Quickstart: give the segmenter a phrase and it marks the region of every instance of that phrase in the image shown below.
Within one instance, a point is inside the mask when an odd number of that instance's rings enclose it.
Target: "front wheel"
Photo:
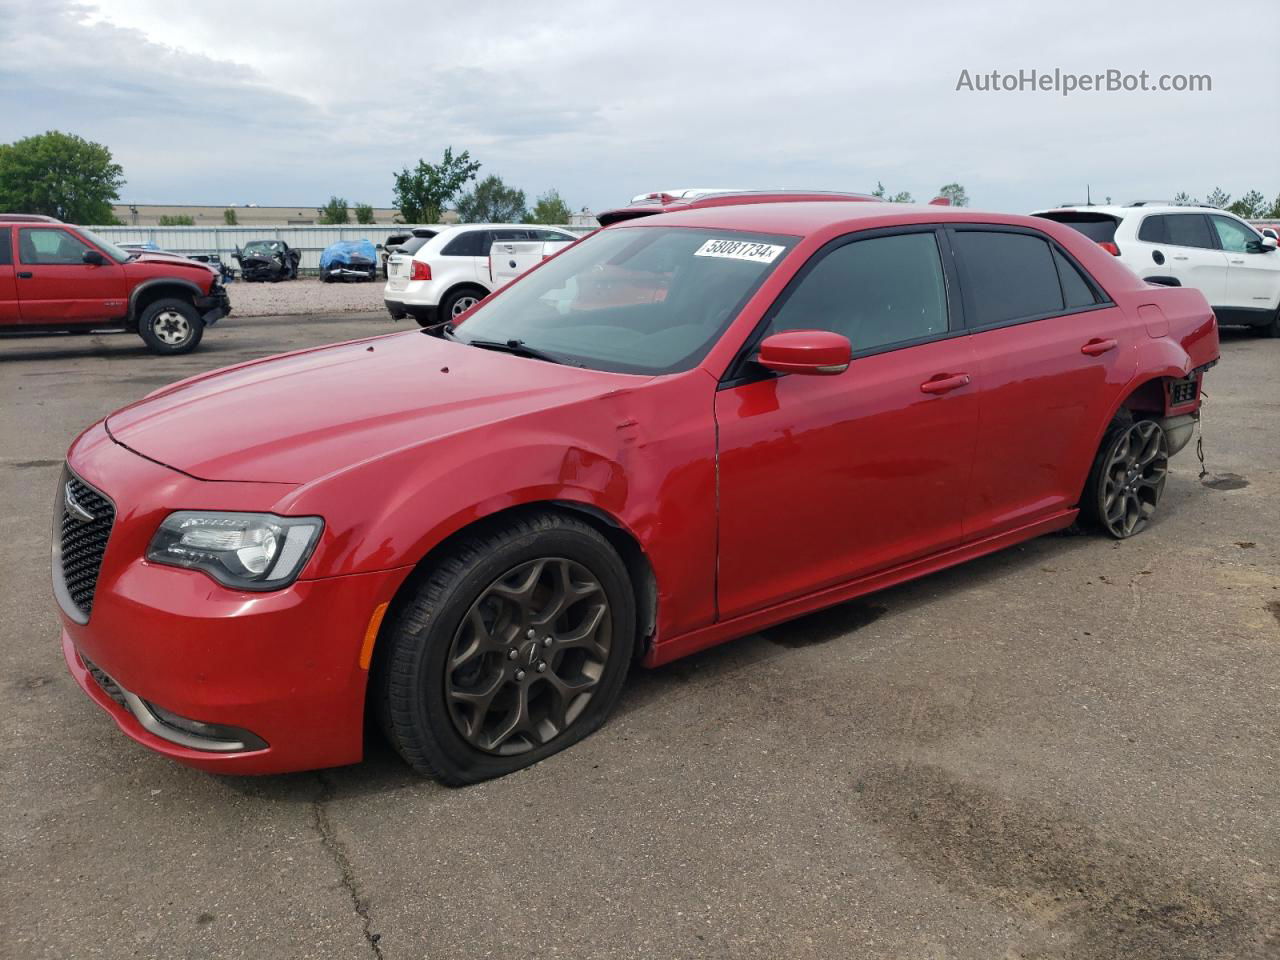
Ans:
[[[1166,485],[1168,466],[1168,444],[1164,431],[1156,421],[1148,419],[1134,420],[1127,410],[1122,410],[1109,427],[1093,465],[1082,503],[1082,512],[1087,519],[1116,539],[1125,539],[1143,531],[1154,514]]]
[[[1268,323],[1263,325],[1257,329],[1259,334],[1263,337],[1268,338],[1280,338],[1280,307],[1278,307],[1274,315]]]
[[[138,333],[152,352],[163,355],[177,355],[191,352],[198,346],[203,336],[204,322],[191,303],[176,299],[160,299],[147,306],[140,315]]]
[[[590,525],[559,513],[542,513],[465,540],[427,572],[382,639],[380,718],[393,745],[414,770],[455,786],[501,776],[537,762],[581,740],[602,725],[618,699],[631,660],[635,639],[635,604],[626,568],[608,541]]]

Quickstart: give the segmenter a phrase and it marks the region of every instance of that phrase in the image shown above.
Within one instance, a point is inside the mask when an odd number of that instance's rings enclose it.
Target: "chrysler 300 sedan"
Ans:
[[[1126,538],[1154,521],[1170,460],[1193,433],[1203,372],[1219,358],[1216,319],[1199,291],[1148,285],[1074,229],[1041,219],[879,203],[782,202],[689,209],[609,226],[566,250],[448,324],[257,360],[174,384],[110,415],[72,443],[57,496],[52,570],[66,660],[77,681],[129,737],[176,760],[214,772],[265,773],[357,762],[366,722],[377,723],[413,769],[455,785],[509,773],[575,743],[605,722],[634,661],[650,666],[1078,522]]]

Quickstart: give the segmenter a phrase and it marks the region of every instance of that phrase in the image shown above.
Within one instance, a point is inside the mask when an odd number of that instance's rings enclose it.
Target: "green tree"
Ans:
[[[1226,209],[1230,212],[1244,219],[1254,219],[1262,217],[1266,206],[1264,196],[1258,190],[1250,190],[1239,199],[1229,205]]]
[[[331,195],[327,204],[319,210],[321,224],[349,224],[349,208],[346,199]]]
[[[357,223],[362,224],[375,224],[374,211],[372,205],[363,203],[357,203],[354,209]]]
[[[508,186],[497,175],[490,175],[477,183],[474,188],[458,197],[455,207],[462,222],[487,223],[522,222],[526,215],[526,197],[524,191]]]
[[[1280,194],[1277,194],[1276,198],[1265,212],[1263,216],[1269,219],[1280,219]]]
[[[529,222],[540,224],[568,224],[572,215],[571,211],[556,189],[552,188],[538,198],[529,216]]]
[[[159,226],[166,227],[189,226],[194,226],[195,222],[193,217],[189,215],[161,215],[158,222]]]
[[[114,163],[109,148],[74,135],[51,131],[0,146],[0,212],[22,212],[51,216],[71,223],[90,224],[109,224],[117,222],[111,207],[125,181],[119,164]]]
[[[904,203],[913,203],[913,198],[910,192],[904,191],[891,195],[888,194],[882,182],[878,181],[876,189],[872,191],[871,195],[887,202]]]
[[[455,157],[451,147],[447,147],[439,164],[431,164],[421,159],[413,170],[406,168],[394,175],[394,201],[406,223],[439,223],[444,206],[454,198],[464,185],[473,180],[481,164],[471,159],[468,151],[463,151]]]
[[[236,211],[232,208],[226,208],[223,212],[223,217],[225,225],[233,226],[238,225],[238,217]]]
[[[1179,191],[1174,197],[1172,202],[1176,205],[1199,205],[1199,201],[1192,198],[1189,194],[1184,191]]]
[[[1213,191],[1207,197],[1205,203],[1208,206],[1224,209],[1230,204],[1230,194],[1224,193],[1219,187],[1215,187]]]
[[[963,207],[968,206],[969,202],[965,188],[961,184],[952,182],[939,188],[938,195],[949,199],[953,207]]]

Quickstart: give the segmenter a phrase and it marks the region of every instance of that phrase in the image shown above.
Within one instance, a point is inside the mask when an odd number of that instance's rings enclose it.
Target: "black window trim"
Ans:
[[[778,378],[783,375],[763,368],[753,362],[764,334],[777,314],[812,270],[832,252],[851,243],[897,235],[927,233],[934,234],[944,278],[948,328],[946,332],[861,350],[852,350],[854,360],[967,335],[957,274],[952,259],[949,241],[945,236],[946,223],[914,223],[857,231],[842,235],[829,241],[813,253],[795,273],[762,315],[756,326],[746,338],[721,377],[717,390],[729,389],[761,380]]]
[[[1107,292],[1071,253],[1053,237],[1036,229],[1019,225],[993,223],[967,222],[961,223],[948,223],[946,229],[948,245],[952,234],[962,232],[999,232],[1021,234],[1043,240],[1076,268],[1094,294],[1097,302],[1091,305],[1069,308],[1065,306],[1066,298],[1056,261],[1054,265],[1064,305],[1064,309],[984,324],[968,323],[968,317],[977,316],[972,296],[971,281],[966,275],[962,256],[951,250],[960,279],[960,287],[965,310],[966,332],[975,333],[1111,308],[1116,305]]]
[[[13,252],[14,234],[10,225],[0,225],[0,266],[14,266]]]

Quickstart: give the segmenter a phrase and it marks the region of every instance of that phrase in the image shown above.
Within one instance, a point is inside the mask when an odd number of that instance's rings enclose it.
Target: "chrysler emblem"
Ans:
[[[97,518],[80,504],[73,493],[72,485],[69,481],[64,488],[64,500],[66,513],[82,523],[93,522]]]

